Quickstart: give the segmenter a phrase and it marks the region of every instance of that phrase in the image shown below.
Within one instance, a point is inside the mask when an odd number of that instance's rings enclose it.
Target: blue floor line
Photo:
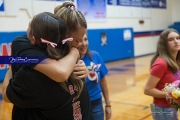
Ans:
[[[128,103],[115,101],[111,101],[111,103],[115,103],[127,105],[133,106],[142,107],[144,109],[146,109],[150,107],[148,106],[137,104]],[[104,103],[105,103],[104,99],[103,102]]]
[[[120,68],[110,68],[107,70],[112,71],[128,71],[128,69]]]
[[[127,65],[123,65],[126,67],[135,67],[135,64],[125,64]]]

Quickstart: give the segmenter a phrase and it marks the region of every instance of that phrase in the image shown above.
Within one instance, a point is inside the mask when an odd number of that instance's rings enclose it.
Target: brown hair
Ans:
[[[36,39],[37,40],[35,44],[36,46],[41,48],[42,49],[47,52],[47,54],[50,58],[58,60],[59,59],[60,59],[68,54],[70,50],[70,48],[69,44],[65,43],[66,44],[62,44],[62,40],[66,38],[67,34],[66,27],[66,25],[63,20],[57,17],[53,14],[48,12],[43,12],[45,13],[41,13],[35,16],[34,17],[31,22],[30,36],[34,36]],[[84,84],[78,81],[82,81],[79,78],[72,73],[69,78],[73,84],[77,86],[80,90],[77,92],[79,92],[76,97],[79,97],[80,94],[82,90],[83,85]],[[42,38],[51,42],[57,43],[57,47],[55,47],[55,48],[48,44],[48,45],[41,42],[41,38]],[[62,82],[58,84],[62,85],[61,86],[65,91],[69,91],[67,87],[65,82]]]
[[[55,59],[59,59],[65,56],[69,52],[70,48],[68,45],[68,44],[63,45],[61,44],[57,44],[59,45],[55,48],[50,45],[45,44],[41,42],[41,38],[42,38],[51,42],[57,43],[61,43],[62,40],[66,38],[66,34],[67,34],[66,30],[66,26],[63,20],[57,17],[53,14],[48,12],[44,12],[39,14],[35,16],[34,16],[31,22],[31,36],[33,36],[36,38],[36,42],[35,45],[39,47],[45,51],[46,51],[49,57]]]
[[[180,51],[178,51],[178,53],[176,57],[176,60],[177,64],[173,61],[172,57],[169,51],[168,42],[168,35],[172,32],[177,32],[175,33],[180,34],[174,29],[167,29],[163,31],[160,35],[157,45],[157,50],[151,61],[151,67],[152,65],[157,58],[158,57],[160,56],[161,57],[167,62],[168,66],[169,69],[174,73],[178,71],[180,66]]]

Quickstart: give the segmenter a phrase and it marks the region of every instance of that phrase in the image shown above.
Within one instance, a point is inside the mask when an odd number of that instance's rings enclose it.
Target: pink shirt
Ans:
[[[151,73],[150,71],[151,75],[158,77],[159,79],[160,77],[160,81],[157,83],[156,88],[160,90],[161,90],[168,84],[173,82],[177,80],[180,80],[180,70],[176,73],[174,73],[169,70],[166,62],[163,58],[160,57],[159,56],[153,64],[151,68]],[[154,98],[154,104],[156,104],[158,106],[170,107],[170,103],[165,99],[167,98]]]

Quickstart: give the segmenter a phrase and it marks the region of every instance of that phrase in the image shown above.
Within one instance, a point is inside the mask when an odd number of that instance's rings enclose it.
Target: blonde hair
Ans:
[[[66,24],[68,34],[71,34],[69,33],[75,32],[79,30],[79,27],[83,27],[87,29],[87,24],[86,20],[84,16],[79,10],[75,8],[75,5],[71,2],[65,2],[61,5],[57,6],[54,10],[54,14],[58,17],[62,19],[63,19]],[[74,9],[71,9],[72,8]]]
[[[54,14],[58,17],[64,20],[65,24],[66,24],[67,34],[71,34],[71,33],[79,31],[80,27],[83,27],[87,29],[87,23],[85,18],[81,12],[75,8],[75,5],[71,2],[65,2],[61,5],[57,6],[54,10]],[[78,88],[78,92],[76,96],[77,99],[80,95],[82,91],[84,86],[84,82],[80,79],[74,74],[72,73],[69,78],[72,83]],[[66,90],[67,90],[67,88],[65,82],[60,84],[62,85],[61,86]]]

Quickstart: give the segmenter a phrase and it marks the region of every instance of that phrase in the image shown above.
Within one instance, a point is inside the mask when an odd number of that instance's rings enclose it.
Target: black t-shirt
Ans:
[[[45,59],[46,55],[47,57],[46,52],[39,48],[30,44],[32,43],[28,40],[26,35],[23,36],[20,36],[14,39],[12,43],[12,56],[14,57],[25,56],[29,57],[33,56],[39,58],[37,57],[41,58],[44,57]],[[28,66],[28,68],[32,68],[37,64],[12,64],[12,71],[14,76],[14,73],[18,71],[22,66]],[[39,59],[39,62],[42,62],[40,61],[44,59]]]
[[[66,82],[67,88],[68,86],[70,93],[62,89],[59,84],[43,74],[37,71],[33,70],[34,64],[20,65],[16,65],[12,65],[13,77],[10,81],[6,91],[7,96],[14,105],[12,116],[12,120],[75,120],[73,119],[82,120],[92,120],[92,114],[88,92],[85,85],[79,98],[73,101],[76,95],[77,89],[70,81]],[[12,44],[12,55],[25,56],[23,55],[31,56],[35,55],[40,56],[46,56],[45,52],[31,45],[26,36],[22,36],[15,39]]]

